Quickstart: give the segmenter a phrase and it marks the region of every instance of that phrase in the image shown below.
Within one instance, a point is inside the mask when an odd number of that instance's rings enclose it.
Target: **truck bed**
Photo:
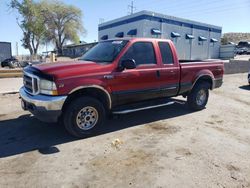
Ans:
[[[183,59],[179,60],[180,65],[182,63],[198,63],[196,62],[200,63],[213,62],[217,62],[220,60],[215,59],[201,60],[181,60]]]
[[[209,60],[203,61],[193,60],[181,60],[180,63],[181,72],[180,85],[180,93],[186,93],[184,92],[190,90],[193,85],[193,83],[199,76],[206,75],[210,75],[213,79],[214,84],[213,88],[214,87],[220,86],[220,82],[222,82],[222,76],[224,71],[224,67],[223,63],[219,60]]]

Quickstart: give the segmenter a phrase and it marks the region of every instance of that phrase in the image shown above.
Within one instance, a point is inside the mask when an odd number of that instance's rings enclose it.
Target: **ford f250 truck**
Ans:
[[[47,122],[62,122],[69,133],[77,137],[83,137],[97,130],[102,126],[107,115],[112,114],[123,114],[173,104],[174,100],[170,97],[181,95],[187,98],[187,102],[189,107],[194,110],[201,110],[206,106],[209,95],[209,90],[220,87],[222,84],[224,69],[223,63],[215,60],[211,61],[179,61],[177,55],[176,50],[171,40],[138,38],[124,38],[120,39],[109,40],[100,42],[90,50],[77,61],[42,64],[28,67],[24,69],[24,75],[23,79],[24,85],[20,90],[23,110],[28,110],[36,117],[41,120]]]

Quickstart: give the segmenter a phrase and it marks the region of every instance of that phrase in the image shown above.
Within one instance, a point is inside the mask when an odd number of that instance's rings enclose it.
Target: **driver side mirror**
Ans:
[[[121,63],[121,68],[122,70],[127,69],[135,69],[136,68],[136,64],[134,59],[129,59],[125,60],[122,60]]]

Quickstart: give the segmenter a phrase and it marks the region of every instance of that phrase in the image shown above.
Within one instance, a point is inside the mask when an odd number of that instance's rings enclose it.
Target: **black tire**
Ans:
[[[189,108],[196,111],[204,109],[208,101],[209,95],[209,84],[207,83],[199,82],[201,83],[197,83],[192,90],[188,95],[187,99],[187,103]],[[201,99],[201,91],[203,96]]]
[[[83,138],[90,134],[92,134],[98,130],[104,123],[106,118],[106,114],[105,109],[102,103],[98,100],[94,98],[90,97],[82,97],[72,101],[66,108],[63,115],[63,123],[67,131],[72,135],[79,138]],[[91,123],[95,125],[89,129],[88,129],[87,125]],[[92,120],[96,123],[91,122],[92,121],[91,116],[96,120]]]

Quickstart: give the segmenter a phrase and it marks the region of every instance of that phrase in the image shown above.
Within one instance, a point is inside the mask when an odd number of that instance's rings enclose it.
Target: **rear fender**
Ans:
[[[193,79],[191,91],[195,86],[196,84],[202,81],[207,82],[210,84],[209,89],[211,89],[211,91],[214,87],[214,78],[213,74],[210,70],[206,69],[206,70],[199,71],[195,76]]]

